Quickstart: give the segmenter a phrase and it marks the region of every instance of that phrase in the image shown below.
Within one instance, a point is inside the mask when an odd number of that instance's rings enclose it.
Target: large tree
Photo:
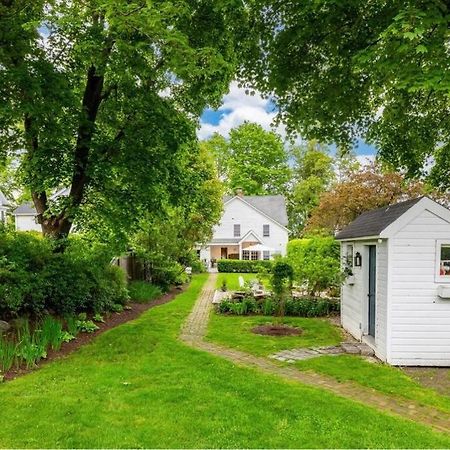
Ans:
[[[57,238],[66,236],[83,211],[106,211],[114,228],[116,218],[122,228],[141,217],[147,210],[160,211],[164,203],[176,204],[187,200],[178,195],[179,166],[177,162],[185,153],[185,146],[195,141],[196,120],[206,105],[217,105],[234,75],[245,31],[246,11],[243,2],[238,0],[192,0],[147,2],[140,0],[96,0],[55,2],[51,1],[1,0],[0,5],[0,153],[10,155],[19,154],[22,160],[21,171],[23,184],[30,191],[44,234]],[[69,186],[70,194],[55,201],[49,195],[60,186]]]
[[[372,163],[348,174],[346,178],[337,182],[327,191],[322,194],[318,206],[313,209],[306,228],[306,232],[316,232],[320,230],[330,234],[340,230],[362,213],[375,208],[387,206],[391,204],[417,197],[426,194],[438,200],[448,202],[448,197],[436,191],[430,191],[424,183],[416,181],[409,181],[401,173],[383,170],[382,166],[377,163]]]
[[[333,159],[328,153],[328,147],[313,140],[299,146],[295,146],[290,149],[290,153],[292,164],[292,176],[288,192],[288,198],[287,207],[289,219],[289,228],[292,236],[296,237],[300,236],[313,209],[318,205],[321,194],[326,190],[334,179]]]
[[[409,176],[420,176],[429,167],[430,157],[436,162],[431,178],[436,185],[448,188],[450,184],[450,4],[442,0],[372,0],[364,2],[357,0],[319,0],[315,1],[255,0],[254,26],[258,36],[243,74],[253,87],[274,96],[279,109],[279,118],[287,123],[289,129],[299,132],[305,137],[348,144],[358,136],[363,136],[378,147],[380,156],[396,168],[404,168]]]
[[[280,194],[285,193],[290,175],[290,170],[288,164],[288,156],[283,141],[279,135],[274,132],[265,130],[258,124],[246,122],[236,128],[232,129],[228,140],[216,134],[203,144],[216,156],[220,176],[224,180],[228,193],[232,194],[238,188],[242,189],[246,195],[257,195]]]

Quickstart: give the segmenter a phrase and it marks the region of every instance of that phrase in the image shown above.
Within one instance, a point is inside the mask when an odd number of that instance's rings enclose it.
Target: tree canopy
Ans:
[[[180,161],[185,161],[189,152],[198,152],[195,133],[198,117],[206,105],[217,106],[235,73],[246,28],[247,13],[242,1],[182,0],[175,4],[169,1],[152,2],[109,0],[70,1],[64,2],[9,0],[0,3],[0,152],[2,156],[20,156],[21,182],[31,194],[45,235],[56,237],[65,237],[75,221],[87,224],[86,214],[95,212],[113,230],[124,230],[145,215],[147,211],[164,211],[167,205],[184,205],[190,201],[193,180],[186,184],[186,173]],[[70,194],[55,201],[50,200],[51,193],[63,186],[69,187]]]
[[[333,166],[333,159],[328,153],[328,147],[313,140],[306,143],[300,146],[295,146],[290,149],[290,155],[292,162],[292,174],[287,197],[287,207],[289,219],[289,228],[291,232],[291,236],[300,236],[313,209],[318,205],[321,194],[328,188],[335,177]]]
[[[380,164],[374,163],[363,167],[348,174],[347,178],[339,181],[321,195],[319,203],[312,211],[305,230],[306,234],[321,230],[328,234],[332,234],[346,226],[359,215],[369,210],[390,205],[402,201],[414,198],[426,194],[438,200],[448,202],[448,197],[437,191],[430,190],[423,182],[407,180],[401,173],[383,170]]]
[[[221,177],[224,181],[228,193],[233,193],[238,188],[242,189],[246,195],[259,195],[280,194],[285,192],[290,176],[290,170],[287,162],[288,158],[283,141],[279,135],[272,131],[266,131],[258,124],[247,122],[231,130],[228,140],[216,134],[202,144],[209,148],[216,157]]]
[[[253,19],[257,37],[242,74],[253,87],[267,94],[274,94],[279,111],[279,120],[285,122],[290,130],[298,132],[304,137],[347,145],[360,135],[378,147],[380,157],[397,169],[404,169],[408,176],[421,176],[427,171],[431,158],[435,163],[430,179],[441,188],[448,188],[450,184],[450,63],[449,53],[450,33],[450,5],[443,0],[393,1],[322,0],[313,1],[256,0]]]

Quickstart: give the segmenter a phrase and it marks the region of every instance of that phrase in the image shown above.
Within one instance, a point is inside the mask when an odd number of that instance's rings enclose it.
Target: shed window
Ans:
[[[442,276],[449,276],[450,278],[450,244],[441,244],[440,249],[440,258],[439,275]]]
[[[263,227],[263,237],[269,237],[270,235],[270,225],[268,224],[264,224]]]
[[[241,229],[240,224],[234,224],[234,237],[240,237],[241,235]]]

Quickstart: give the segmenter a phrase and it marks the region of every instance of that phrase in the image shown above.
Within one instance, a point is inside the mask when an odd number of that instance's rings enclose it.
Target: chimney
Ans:
[[[242,188],[236,188],[235,192],[236,196],[242,197],[244,196],[244,192]]]

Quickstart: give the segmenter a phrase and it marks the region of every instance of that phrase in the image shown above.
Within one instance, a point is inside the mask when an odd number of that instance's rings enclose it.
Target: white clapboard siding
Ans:
[[[450,301],[439,299],[437,295],[437,288],[441,283],[436,280],[436,241],[441,240],[450,240],[450,223],[427,210],[423,210],[390,239],[390,258],[391,268],[389,306],[390,340],[388,351],[388,362],[398,365],[450,365]]]
[[[253,231],[261,241],[265,245],[284,255],[286,254],[286,248],[288,240],[288,230],[270,218],[236,197],[225,204],[224,211],[220,223],[214,228],[213,233],[214,239],[227,238],[234,238],[234,224],[240,224],[241,232],[240,236],[244,237],[249,231]],[[269,224],[269,228],[270,236],[266,237],[263,236],[263,225]]]
[[[388,260],[388,249],[386,241],[381,242],[375,241],[355,241],[350,243],[354,246],[354,253],[359,252],[362,256],[363,263],[361,267],[354,267],[353,270],[355,281],[353,285],[344,282],[341,293],[341,320],[342,326],[358,339],[362,339],[368,332],[368,245],[376,245],[377,249],[377,267],[376,300],[375,343],[369,343],[373,346],[377,356],[382,360],[386,360],[386,347],[387,331],[386,327],[387,317],[387,312]],[[342,249],[342,260],[346,251],[346,247],[349,243],[343,243],[341,247]]]

